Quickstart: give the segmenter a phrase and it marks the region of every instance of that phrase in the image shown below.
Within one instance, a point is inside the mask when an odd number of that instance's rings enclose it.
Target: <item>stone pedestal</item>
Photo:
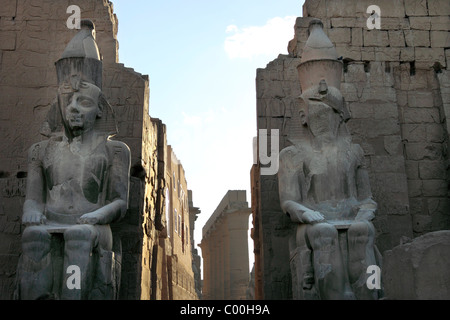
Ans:
[[[417,238],[410,242],[398,246],[385,252],[383,258],[384,263],[383,265],[382,276],[386,299],[393,300],[450,300],[450,230],[441,231],[431,232]]]

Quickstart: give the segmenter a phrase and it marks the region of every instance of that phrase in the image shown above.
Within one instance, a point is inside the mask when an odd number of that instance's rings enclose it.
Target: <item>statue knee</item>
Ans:
[[[32,258],[37,261],[41,259],[49,253],[51,249],[51,235],[43,228],[39,226],[30,226],[25,229],[22,236],[22,250],[24,254]]]
[[[319,249],[322,247],[329,246],[335,244],[338,238],[338,233],[336,229],[333,225],[326,223],[320,223],[311,225],[308,231],[308,237],[313,249]]]
[[[22,242],[41,242],[45,243],[50,242],[51,238],[50,234],[43,228],[39,226],[30,226],[26,228],[25,229],[22,235]]]
[[[366,221],[363,221],[352,224],[348,230],[348,237],[351,242],[356,243],[371,243],[374,241],[370,241],[374,238],[375,232],[373,225],[370,222]]]
[[[94,247],[97,245],[97,234],[92,226],[84,225],[78,225],[72,227],[68,229],[64,232],[64,239],[66,244],[66,248],[71,249],[81,249],[85,248],[86,249]]]

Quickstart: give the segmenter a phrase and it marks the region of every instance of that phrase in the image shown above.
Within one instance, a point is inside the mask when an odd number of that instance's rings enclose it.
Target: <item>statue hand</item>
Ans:
[[[43,213],[34,210],[32,211],[25,211],[22,217],[22,223],[27,226],[36,225],[45,224],[46,220],[46,218]]]
[[[307,210],[309,211],[305,211],[302,215],[302,220],[304,223],[313,224],[321,222],[324,222],[325,220],[324,216],[319,212],[311,210]]]
[[[374,210],[366,209],[363,209],[359,210],[357,215],[355,218],[356,221],[367,220],[365,221],[370,221],[374,219],[375,217]]]
[[[87,224],[94,225],[99,224],[99,223],[101,219],[100,214],[96,211],[82,215],[79,219],[78,222],[80,224]]]

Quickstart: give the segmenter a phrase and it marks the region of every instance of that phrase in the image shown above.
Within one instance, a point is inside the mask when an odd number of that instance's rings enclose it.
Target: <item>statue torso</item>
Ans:
[[[300,186],[302,202],[307,206],[320,212],[325,215],[327,219],[338,219],[345,218],[352,215],[351,208],[357,203],[356,171],[360,163],[359,146],[352,143],[345,139],[338,139],[337,143],[319,148],[313,148],[310,143],[302,143],[296,146],[289,147],[291,151],[288,158],[283,161],[289,161],[289,164],[298,177],[298,182]]]
[[[79,215],[93,211],[105,205],[105,186],[107,179],[109,163],[106,143],[101,143],[89,150],[80,150],[76,141],[70,144],[66,141],[53,139],[48,142],[43,163],[47,192],[46,207],[47,211],[59,214]]]

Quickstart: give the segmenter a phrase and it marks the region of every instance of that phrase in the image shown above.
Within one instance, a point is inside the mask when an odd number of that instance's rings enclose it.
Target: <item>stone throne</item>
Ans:
[[[369,289],[366,283],[368,278],[367,268],[374,265],[381,266],[381,256],[374,244],[375,232],[372,222],[375,216],[377,205],[372,198],[368,174],[364,164],[364,153],[360,146],[352,143],[346,124],[350,116],[340,90],[340,84],[344,65],[338,56],[335,48],[324,32],[322,21],[313,18],[309,27],[310,34],[305,46],[298,70],[302,93],[299,99],[295,117],[301,126],[305,127],[308,134],[301,137],[289,136],[292,145],[281,150],[278,177],[279,192],[281,208],[297,226],[295,238],[290,243],[290,259],[293,295],[294,299],[378,299],[381,291]]]
[[[118,132],[112,109],[102,92],[102,61],[95,39],[95,26],[91,20],[81,20],[81,29],[68,44],[60,59],[56,63],[58,83],[58,95],[40,132],[49,139],[34,144],[29,150],[26,200],[24,204],[22,222],[26,227],[22,236],[22,251],[17,272],[16,299],[66,299],[73,300],[88,299],[111,300],[118,298],[121,274],[121,240],[112,233],[110,225],[124,217],[127,211],[128,203],[130,163],[130,150],[124,143],[109,139]],[[74,273],[74,267],[78,268],[79,274]]]

